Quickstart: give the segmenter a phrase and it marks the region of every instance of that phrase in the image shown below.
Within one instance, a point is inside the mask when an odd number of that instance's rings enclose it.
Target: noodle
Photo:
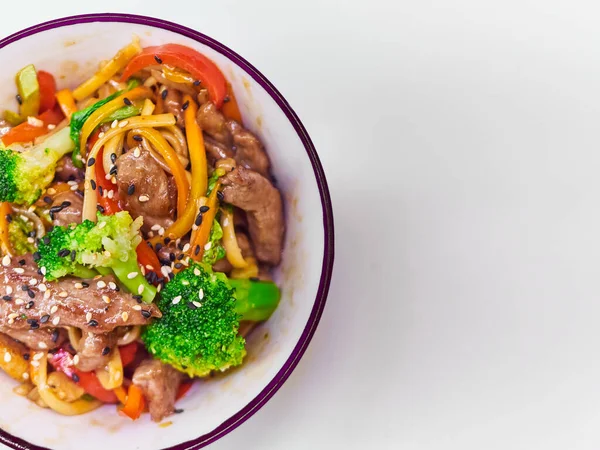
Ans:
[[[46,230],[44,225],[42,221],[38,215],[26,209],[14,206],[12,208],[14,212],[20,215],[25,217],[33,222],[36,230],[36,237],[41,238],[46,234]]]
[[[104,389],[111,390],[120,387],[123,383],[123,367],[119,349],[117,347],[112,350],[109,361],[106,367],[95,371],[96,375],[100,383]]]
[[[183,93],[188,94],[194,97],[196,96],[196,90],[191,86],[185,84],[173,82],[164,77],[164,75],[159,71],[154,69],[150,71],[154,78],[163,85],[169,88],[178,90]]]
[[[103,161],[102,161],[105,173],[109,173],[113,165],[112,159],[111,158],[113,153],[118,157],[123,153],[124,134],[120,134],[115,136],[106,143],[103,153]]]
[[[80,329],[73,327],[69,327],[67,328],[69,340],[72,347],[77,351],[81,350],[82,331]]]
[[[122,337],[120,337],[117,343],[118,346],[122,346],[127,345],[135,341],[139,338],[141,331],[141,326],[133,326],[130,330],[125,333]]]

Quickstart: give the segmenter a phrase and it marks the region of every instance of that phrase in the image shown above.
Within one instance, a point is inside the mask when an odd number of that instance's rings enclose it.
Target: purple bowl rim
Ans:
[[[41,32],[61,27],[93,22],[119,22],[139,24],[167,30],[185,36],[205,45],[222,54],[239,66],[259,84],[273,99],[285,114],[293,126],[304,146],[312,165],[319,190],[322,205],[324,234],[324,252],[322,270],[318,290],[310,316],[301,336],[292,353],[270,383],[247,405],[212,431],[195,439],[162,450],[194,450],[202,448],[228,434],[247,420],[261,408],[279,389],[294,370],[311,341],[324,309],[332,275],[334,259],[334,234],[333,211],[328,187],[323,168],[313,144],[304,126],[287,101],[269,80],[249,62],[232,50],[214,39],[195,30],[166,20],[141,15],[117,13],[93,13],[55,19],[26,28],[0,40],[0,49],[14,42]],[[31,444],[0,429],[0,444],[19,450],[49,450],[49,449]]]

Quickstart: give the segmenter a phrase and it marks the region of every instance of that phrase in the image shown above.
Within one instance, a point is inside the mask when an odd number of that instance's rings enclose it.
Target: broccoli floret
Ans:
[[[27,148],[23,151],[19,152],[6,148],[0,149],[0,201],[22,204],[30,204],[34,202],[40,197],[42,190],[48,186],[54,178],[56,165],[60,158],[73,150],[74,146],[69,136],[69,129],[65,128],[52,135],[40,144]]]
[[[106,274],[106,269],[110,269],[124,286],[135,295],[141,295],[143,301],[151,304],[156,294],[156,288],[148,283],[145,277],[141,274],[137,261],[136,248],[142,239],[139,232],[142,222],[141,217],[133,221],[128,212],[122,211],[110,216],[105,216],[99,213],[97,223],[87,220],[80,224],[67,227],[56,226],[41,240],[38,250],[40,257],[38,265],[45,268],[47,279],[53,280],[69,274],[85,278],[95,275],[94,269]]]
[[[151,354],[156,358],[191,376],[203,377],[208,375],[213,371],[222,371],[241,364],[246,353],[244,337],[238,336],[239,323],[240,319],[263,320],[267,318],[277,305],[279,298],[279,291],[275,285],[270,283],[274,287],[253,289],[250,280],[235,280],[236,288],[232,288],[230,282],[224,274],[214,273],[208,265],[195,263],[179,273],[164,286],[158,304],[163,316],[145,328],[142,338]],[[241,293],[236,300],[236,289]],[[265,294],[265,298],[252,298]]]

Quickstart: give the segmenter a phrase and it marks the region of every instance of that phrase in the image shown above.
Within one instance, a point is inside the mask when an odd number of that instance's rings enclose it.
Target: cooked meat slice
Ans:
[[[238,164],[244,167],[255,171],[266,177],[269,176],[270,161],[261,143],[256,136],[249,131],[245,129],[235,121],[229,120],[226,125],[233,138],[233,143],[235,147],[235,159]]]
[[[204,132],[204,138],[205,148],[210,158],[216,160],[228,158],[233,158],[235,155],[231,148],[219,142]]]
[[[197,115],[197,120],[202,130],[204,131],[218,142],[224,145],[230,149],[233,142],[231,134],[226,125],[226,120],[223,115],[212,102],[206,102],[200,106]]]
[[[12,127],[6,120],[2,119],[0,119],[0,138],[2,137],[9,132],[12,128]]]
[[[57,165],[56,172],[56,179],[60,181],[82,181],[85,176],[85,171],[82,167],[81,169],[74,166],[71,155],[67,155],[60,159]]]
[[[52,213],[53,221],[53,225],[58,226],[66,226],[72,223],[81,223],[83,201],[82,197],[74,192],[69,190],[58,194],[55,198],[51,208]]]
[[[236,240],[244,258],[250,257],[254,256],[254,252],[252,248],[252,245],[248,237],[245,233],[236,230]]]
[[[114,290],[111,286],[117,287],[114,276],[106,276],[91,280],[84,280],[67,277],[54,282],[43,282],[42,276],[38,272],[30,254],[19,258],[26,260],[26,264],[20,266],[14,258],[9,266],[0,266],[0,321],[0,326],[7,327],[13,330],[24,330],[62,326],[73,326],[92,333],[104,333],[112,331],[115,327],[130,325],[145,325],[154,317],[161,317],[160,311],[154,304],[142,306],[142,311],[133,295],[122,290]],[[37,280],[32,284],[33,279]]]
[[[218,272],[229,273],[233,268],[233,267],[226,258],[223,258],[219,260],[212,266],[213,271]]]
[[[81,348],[77,349],[79,357],[77,365],[78,368],[83,371],[92,371],[104,367],[108,362],[110,358],[110,351],[116,343],[117,337],[115,333],[104,333],[100,334],[84,333],[80,344]]]
[[[248,229],[254,245],[257,260],[276,266],[280,261],[283,242],[284,224],[282,200],[279,191],[272,185],[270,181],[258,173],[243,167],[239,167],[222,178],[224,201],[242,209],[247,212]]]
[[[144,219],[144,231],[148,231],[157,224],[167,229],[173,222],[168,178],[166,174],[147,151],[141,150],[140,156],[136,158],[134,150],[127,152],[119,157],[116,162],[117,170],[117,182],[120,197],[125,200],[125,209],[129,211],[134,219],[142,215]],[[133,184],[134,193],[129,196],[128,191]]]
[[[134,385],[138,386],[142,390],[147,401],[152,420],[158,422],[173,413],[178,389],[184,375],[171,367],[157,360],[149,359],[142,362],[135,371],[132,380]]]
[[[178,90],[174,89],[168,89],[167,94],[164,100],[164,107],[167,113],[172,113],[175,117],[177,121],[177,125],[182,128],[185,128],[182,106],[182,94]]]
[[[12,338],[21,342],[31,349],[51,349],[58,348],[67,338],[67,333],[64,329],[56,328],[34,329],[36,330],[26,329],[13,329],[8,326],[0,326],[0,332],[6,334]]]

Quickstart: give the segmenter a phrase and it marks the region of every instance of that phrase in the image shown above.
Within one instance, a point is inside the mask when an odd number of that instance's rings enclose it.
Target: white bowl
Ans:
[[[249,63],[227,47],[192,29],[154,18],[117,14],[93,14],[55,20],[26,29],[0,41],[0,55],[3,65],[0,75],[0,108],[15,108],[14,72],[30,63],[56,75],[59,87],[74,87],[93,73],[99,61],[110,57],[136,34],[140,37],[144,46],[172,42],[180,43],[197,49],[215,61],[232,84],[244,119],[244,124],[261,138],[272,160],[273,172],[285,199],[287,228],[283,261],[274,276],[282,291],[282,303],[271,319],[259,327],[249,338],[247,359],[242,367],[223,376],[196,382],[192,390],[178,405],[185,412],[169,418],[173,425],[161,428],[146,415],[135,423],[116,414],[115,406],[107,406],[84,416],[66,417],[40,408],[11,392],[16,383],[0,373],[0,442],[14,449],[33,449],[46,448],[70,450],[119,449],[196,449],[206,446],[237,427],[259,409],[280,388],[297,364],[313,335],[324,307],[332,270],[334,249],[332,208],[323,169],[307,132],[287,102],[269,81]]]

